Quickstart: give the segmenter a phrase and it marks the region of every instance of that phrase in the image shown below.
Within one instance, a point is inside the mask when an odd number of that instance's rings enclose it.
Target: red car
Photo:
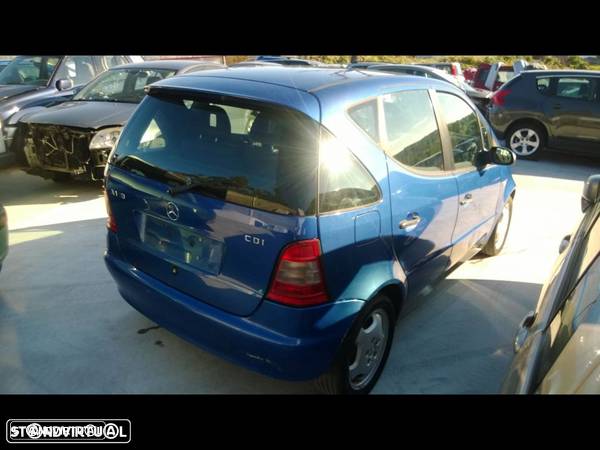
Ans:
[[[474,79],[477,72],[477,69],[473,68],[468,68],[463,70],[463,74],[466,82],[470,84],[473,84]]]

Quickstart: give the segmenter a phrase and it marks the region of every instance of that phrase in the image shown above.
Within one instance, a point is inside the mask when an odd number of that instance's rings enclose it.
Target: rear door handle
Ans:
[[[472,202],[472,194],[469,193],[468,192],[460,202],[460,205],[463,206],[464,206]]]
[[[562,104],[553,104],[553,109],[558,110],[560,110],[562,106],[560,105]]]
[[[421,220],[420,216],[416,213],[411,213],[407,219],[403,220],[399,223],[399,228],[402,229],[407,229],[415,227],[418,225]]]

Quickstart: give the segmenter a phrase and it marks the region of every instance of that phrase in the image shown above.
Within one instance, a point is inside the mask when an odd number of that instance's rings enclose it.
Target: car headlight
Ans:
[[[116,128],[108,128],[100,130],[92,139],[89,146],[90,150],[105,149],[112,149],[116,143],[120,135],[121,131],[121,127]]]

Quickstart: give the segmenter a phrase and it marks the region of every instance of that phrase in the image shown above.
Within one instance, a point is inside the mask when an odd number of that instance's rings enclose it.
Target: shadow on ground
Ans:
[[[233,365],[201,350],[152,323],[122,300],[103,263],[105,231],[104,219],[37,227],[44,237],[12,245],[0,280],[0,393],[315,393],[311,383],[291,383],[270,379]],[[374,393],[496,393],[511,356],[511,342],[518,323],[525,313],[535,305],[540,285],[484,280],[442,280],[430,295],[411,307],[398,324],[390,359]],[[31,233],[31,228],[16,232]]]
[[[98,182],[72,181],[59,183],[36,176],[25,174],[20,168],[11,168],[7,169],[0,169],[0,202],[6,206],[27,205],[52,204],[56,203],[61,204],[80,202],[95,199],[102,196],[102,183]]]

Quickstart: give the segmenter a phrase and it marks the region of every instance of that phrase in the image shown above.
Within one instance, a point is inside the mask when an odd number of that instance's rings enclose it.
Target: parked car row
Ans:
[[[359,63],[358,68],[362,70],[375,70],[399,74],[403,74],[437,79],[443,81],[448,82],[456,86],[466,93],[481,111],[485,113],[492,94],[492,92],[481,89],[477,89],[472,87],[459,77],[450,75],[445,71],[431,65],[399,64],[387,64]],[[357,68],[355,64],[350,68]]]
[[[9,63],[0,74],[0,165],[6,160],[15,158],[12,149],[13,136],[16,128],[10,120],[18,112],[26,108],[37,107],[46,107],[70,99],[75,93],[96,76],[114,66],[141,60],[141,57],[112,55],[108,56],[86,56],[82,55],[64,56],[47,56],[18,56]]]
[[[83,88],[70,100],[49,108],[31,108],[24,110],[18,118],[17,151],[22,152],[29,173],[51,178],[57,181],[65,181],[77,176],[95,180],[102,179],[108,156],[119,136],[122,128],[145,94],[144,89],[148,84],[180,74],[216,68],[224,66],[214,63],[201,63],[191,60],[154,60],[117,66],[105,72]]]

